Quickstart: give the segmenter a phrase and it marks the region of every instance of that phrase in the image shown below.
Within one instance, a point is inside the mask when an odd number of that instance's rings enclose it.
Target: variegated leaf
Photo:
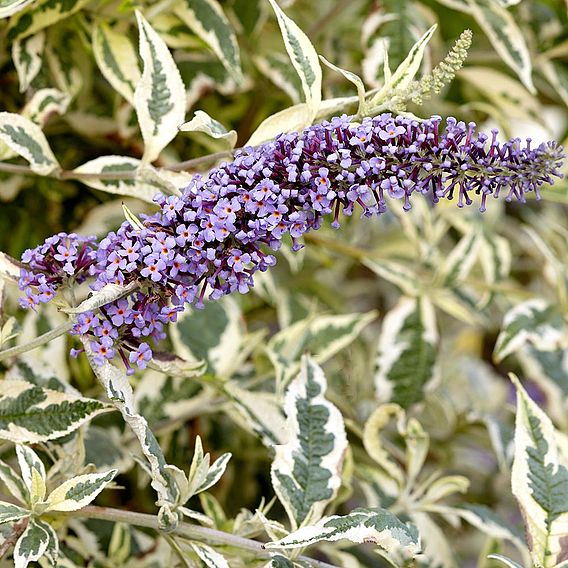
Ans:
[[[0,382],[0,438],[14,442],[27,443],[36,443],[58,438],[73,431],[99,414],[111,410],[110,406],[93,399],[74,396],[70,394],[42,388],[25,381],[10,380]]]
[[[395,402],[405,408],[423,399],[425,389],[429,388],[437,378],[436,358],[437,354],[438,334],[436,324],[435,311],[430,300],[425,296],[416,298],[402,297],[396,307],[385,316],[379,341],[375,375],[375,389],[380,400]]]
[[[125,156],[108,155],[96,158],[81,165],[72,171],[76,174],[89,174],[79,180],[90,187],[114,194],[123,195],[137,198],[149,203],[153,203],[153,199],[157,192],[155,185],[147,183],[138,178],[138,171],[142,164],[141,160]],[[97,179],[93,174],[110,174],[115,172],[127,172],[137,176],[127,179]]]
[[[224,387],[224,391],[232,404],[228,412],[235,411],[240,423],[248,430],[258,434],[265,445],[271,447],[275,444],[283,443],[286,439],[286,422],[277,398],[273,393],[257,392],[241,388],[233,382],[228,382]]]
[[[95,26],[93,30],[93,53],[98,66],[103,75],[116,91],[120,93],[128,102],[134,105],[134,93],[141,76],[138,64],[138,60],[135,48],[126,35],[115,30],[104,23]]]
[[[237,139],[237,134],[235,130],[227,131],[225,127],[218,121],[210,117],[208,114],[200,110],[196,110],[193,119],[179,126],[179,130],[185,132],[203,132],[213,138],[221,140],[227,144],[231,150],[235,146]]]
[[[18,506],[10,503],[0,502],[0,524],[17,521],[30,516],[31,512],[28,510]]]
[[[46,475],[45,466],[37,454],[30,448],[17,443],[16,448],[16,454],[21,473],[21,475],[27,489],[28,502],[30,494],[31,495],[34,483],[34,470],[45,483]]]
[[[25,92],[39,72],[42,65],[42,56],[45,43],[45,33],[41,31],[36,34],[16,41],[12,44],[12,57],[18,76],[20,87],[20,92]]]
[[[408,55],[397,68],[390,78],[390,80],[371,100],[369,104],[371,108],[383,101],[389,92],[398,89],[403,89],[409,85],[419,70],[423,60],[426,47],[437,28],[437,24],[433,24],[414,45],[411,49]]]
[[[537,68],[554,88],[557,93],[566,106],[568,104],[568,71],[564,63],[561,62],[554,59],[549,59],[542,57],[537,60]]]
[[[512,489],[521,509],[528,534],[528,545],[534,565],[549,568],[557,567],[568,555],[568,468],[557,444],[557,434],[551,421],[541,409],[533,402],[516,377],[512,376],[517,392],[517,408],[515,434],[515,450],[512,471]]]
[[[90,0],[41,0],[24,12],[19,12],[15,17],[11,19],[8,35],[8,40],[11,41],[29,36],[54,24],[72,15],[82,8]]]
[[[394,261],[386,260],[376,260],[364,259],[362,263],[380,277],[390,282],[399,288],[406,296],[415,296],[420,292],[421,284],[416,275],[412,270],[404,265]]]
[[[59,540],[57,534],[55,530],[51,525],[46,522],[39,520],[35,520],[48,534],[49,539],[47,547],[42,557],[47,560],[47,561],[50,566],[56,566],[59,568],[65,568],[58,563],[59,557]]]
[[[92,295],[77,306],[72,308],[61,308],[61,311],[70,314],[78,314],[97,309],[109,303],[113,302],[129,295],[138,288],[138,284],[136,282],[132,282],[126,286],[114,284],[107,284],[99,290],[92,293]]]
[[[188,361],[196,361],[203,360],[208,362],[208,371],[226,379],[238,368],[241,345],[241,339],[245,334],[244,321],[238,303],[230,296],[216,302],[208,302],[202,310],[187,310],[178,316],[177,323],[171,327],[172,340],[177,353]]]
[[[48,42],[45,49],[45,58],[49,66],[50,71],[55,81],[55,85],[62,91],[68,94],[71,98],[75,98],[80,92],[83,85],[83,73],[79,66],[81,62],[75,58],[75,53],[77,49],[77,39],[68,29],[66,33],[62,38],[60,42],[56,44]]]
[[[361,78],[353,72],[343,69],[335,65],[320,55],[320,58],[326,66],[344,76],[349,81],[355,85],[359,101],[358,116],[364,116],[366,111],[365,94],[366,92],[364,84]]]
[[[171,482],[170,476],[166,470],[166,461],[158,442],[148,425],[146,419],[135,411],[135,407],[132,387],[126,374],[110,363],[106,362],[102,365],[97,365],[94,361],[94,355],[90,347],[89,340],[85,339],[83,343],[87,357],[96,376],[105,389],[107,395],[114,405],[120,412],[140,443],[141,449],[148,462],[151,484],[161,501],[166,504],[175,502],[177,495],[177,488]]]
[[[478,230],[474,228],[464,235],[441,266],[440,271],[445,286],[450,287],[463,281],[467,276],[478,257],[482,242]]]
[[[47,88],[37,90],[29,101],[22,110],[22,115],[41,127],[45,125],[49,119],[54,114],[63,115],[67,110],[72,98],[67,94],[57,89]]]
[[[136,12],[140,38],[140,52],[143,62],[143,71],[142,76],[136,87],[134,95],[134,104],[145,145],[143,162],[153,162],[163,149],[177,134],[177,127],[183,122],[185,113],[185,87],[175,62],[165,43],[145,19],[140,12]]]
[[[306,105],[305,126],[309,125],[315,118],[319,109],[322,97],[321,95],[322,73],[317,53],[306,34],[301,30],[293,20],[286,16],[275,0],[269,0],[277,18],[286,49],[302,83]]]
[[[16,283],[19,277],[20,273],[21,263],[15,259],[4,253],[0,251],[0,278],[4,280]]]
[[[4,0],[0,5],[0,19],[8,17],[22,10],[31,3],[36,0]]]
[[[248,140],[245,146],[256,146],[275,137],[280,133],[298,131],[302,130],[306,125],[306,116],[309,111],[307,103],[300,103],[276,113],[263,120]],[[340,97],[321,101],[319,111],[316,115],[315,120],[323,119],[328,116],[337,114],[343,112],[354,104],[358,102],[358,96]]]
[[[516,305],[505,314],[501,331],[497,339],[493,354],[494,360],[498,362],[528,343],[543,351],[552,351],[565,346],[568,339],[562,316],[555,307],[540,299],[533,299]]]
[[[14,497],[21,503],[25,503],[27,500],[28,490],[23,480],[8,464],[1,460],[0,461],[0,479],[10,494]]]
[[[14,568],[26,568],[32,562],[38,561],[45,553],[50,543],[51,535],[45,528],[45,523],[31,518],[25,530],[16,543],[14,550]]]
[[[62,512],[75,511],[84,507],[93,501],[96,497],[112,480],[117,475],[117,470],[111,470],[107,472],[79,475],[63,483],[50,493],[46,501],[46,507],[45,512]]]
[[[532,66],[529,51],[523,35],[514,18],[504,7],[494,0],[466,0],[472,14],[491,42],[493,46],[505,63],[513,69],[530,92],[535,93],[536,91],[532,81]]]
[[[317,363],[323,363],[355,340],[361,333],[377,316],[377,312],[373,311],[364,314],[322,315],[301,320],[291,325],[273,336],[268,343],[266,350],[276,370],[278,380],[285,383],[297,373],[301,354],[306,351],[310,352]]]
[[[60,168],[60,167],[44,135],[39,126],[20,115],[7,112],[0,112],[0,140],[18,154],[27,160],[30,164],[31,170],[40,175],[47,175]]]
[[[291,99],[294,104],[300,103],[302,90],[302,84],[297,74],[294,69],[290,67],[289,59],[284,54],[277,52],[272,53],[265,53],[257,55],[252,59],[259,70],[278,87],[284,91]]]
[[[238,44],[234,32],[221,7],[217,0],[183,0],[175,5],[174,13],[206,43],[217,56],[237,83],[242,83],[243,79]]]
[[[334,515],[329,517],[325,517],[315,524],[298,529],[285,537],[275,542],[269,542],[264,546],[269,549],[276,548],[299,548],[323,541],[335,541],[346,539],[356,543],[372,543],[386,550],[392,550],[401,549],[407,558],[412,558],[420,552],[420,546],[419,537],[415,527],[404,523],[388,510],[377,508],[357,508],[347,515],[343,516]]]
[[[347,449],[347,441],[341,412],[325,398],[327,383],[323,370],[306,354],[302,359],[301,371],[298,376],[289,386],[285,397],[284,406],[288,422],[288,439],[286,444],[274,446],[276,454],[271,469],[272,484],[277,495],[287,512],[293,528],[310,523],[320,519],[326,506],[334,498],[341,484],[341,471],[344,455]]]
[[[224,453],[209,467],[203,480],[194,493],[199,493],[208,489],[217,483],[224,473],[228,463],[232,456],[232,453]]]
[[[219,553],[209,546],[203,544],[191,543],[191,547],[207,568],[230,568],[230,567],[226,559]]]

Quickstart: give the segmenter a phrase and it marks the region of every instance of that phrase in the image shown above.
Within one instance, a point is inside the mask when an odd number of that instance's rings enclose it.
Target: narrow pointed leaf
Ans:
[[[533,299],[516,305],[505,314],[501,331],[497,339],[493,355],[497,363],[526,344],[530,344],[538,349],[551,351],[565,346],[566,339],[563,318],[555,307],[540,299]]]
[[[6,18],[24,9],[28,5],[36,0],[5,0],[0,6],[0,18]]]
[[[239,49],[235,34],[219,3],[215,0],[183,0],[175,5],[174,12],[184,23],[210,47],[237,83],[243,82]]]
[[[134,104],[137,114],[145,145],[143,162],[152,162],[157,158],[161,151],[177,134],[177,127],[183,122],[185,113],[185,87],[175,62],[165,43],[145,19],[140,12],[136,12],[140,38],[139,50],[143,61],[143,72],[134,94]]]
[[[230,567],[226,559],[218,552],[211,547],[204,544],[191,543],[191,547],[207,568],[230,568]]]
[[[218,458],[209,468],[205,478],[201,484],[198,487],[195,493],[199,493],[208,489],[217,483],[225,471],[228,463],[232,456],[232,453],[225,453]]]
[[[179,126],[179,130],[185,132],[203,132],[213,138],[224,141],[230,148],[234,148],[237,138],[237,134],[235,130],[227,131],[225,128],[220,122],[212,118],[206,113],[200,110],[197,110],[193,119]]]
[[[26,118],[17,114],[6,112],[0,112],[0,140],[15,152],[29,162],[32,171],[40,175],[47,175],[60,168],[60,167],[40,127]]]
[[[436,361],[438,338],[434,308],[427,297],[413,298],[402,297],[397,306],[386,315],[379,340],[375,377],[375,386],[378,397],[383,401],[389,401],[399,404],[405,408],[422,399],[425,391],[436,379],[437,375]]]
[[[0,502],[0,524],[4,523],[17,521],[27,517],[31,514],[29,510],[23,508],[16,505],[10,503]]]
[[[45,41],[45,33],[41,31],[36,34],[14,42],[12,46],[12,57],[18,76],[20,87],[20,92],[25,92],[39,72],[42,65],[42,58]]]
[[[92,474],[79,475],[65,482],[54,490],[48,497],[46,502],[47,506],[46,511],[57,511],[61,512],[74,511],[81,509],[93,501],[96,497],[112,480],[117,475],[117,470],[109,470],[111,471]]]
[[[30,562],[38,561],[45,553],[49,545],[51,536],[45,528],[43,522],[30,519],[27,528],[17,541],[14,550],[14,568],[27,568]]]
[[[413,526],[404,524],[395,515],[384,509],[376,508],[357,508],[347,515],[341,516],[336,515],[324,518],[315,524],[301,528],[276,542],[270,542],[265,545],[266,549],[279,548],[283,549],[304,547],[322,541],[335,541],[346,539],[356,543],[372,543],[386,550],[402,549],[410,559],[420,552],[420,547],[418,533]]]
[[[552,568],[559,565],[568,556],[568,542],[566,538],[568,531],[568,468],[557,444],[557,434],[550,419],[531,399],[516,377],[511,376],[517,391],[517,408],[515,432],[515,450],[512,471],[512,489],[522,511],[528,535],[529,548],[534,565],[546,568]]]
[[[134,47],[126,35],[116,31],[105,23],[94,26],[93,32],[93,53],[98,66],[103,75],[116,91],[122,95],[129,103],[134,104],[134,92],[140,79],[140,73],[136,51]]]
[[[313,522],[321,517],[326,506],[335,496],[341,483],[341,469],[347,442],[342,416],[338,409],[325,398],[327,384],[323,371],[307,354],[302,359],[301,372],[290,385],[285,396],[284,407],[288,420],[288,432],[289,438],[286,444],[275,447],[276,455],[271,468],[272,483],[276,493],[287,512],[294,527],[306,522]]]

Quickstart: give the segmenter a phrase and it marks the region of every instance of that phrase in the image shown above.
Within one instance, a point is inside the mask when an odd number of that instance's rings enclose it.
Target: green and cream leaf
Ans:
[[[341,484],[341,470],[347,443],[343,419],[339,410],[325,398],[327,383],[324,373],[314,360],[307,355],[302,358],[301,369],[296,379],[289,386],[283,403],[288,422],[288,440],[286,444],[274,446],[276,454],[271,469],[272,484],[277,495],[287,512],[293,527],[314,522],[321,517],[326,506],[335,496]]]
[[[209,46],[238,84],[242,83],[244,79],[242,74],[239,49],[235,34],[219,3],[215,0],[183,0],[175,5],[174,12],[187,26]]]
[[[21,503],[26,503],[28,495],[28,490],[23,480],[8,464],[1,460],[0,461],[0,479],[8,491],[14,497]]]
[[[146,182],[139,177],[139,169],[142,165],[141,160],[125,156],[109,155],[99,157],[85,163],[73,170],[74,173],[79,175],[86,174],[85,177],[78,177],[85,185],[108,193],[121,195],[137,198],[149,203],[154,203],[153,198],[157,193],[155,185]],[[126,179],[97,179],[95,174],[111,174],[115,172],[126,173],[131,173],[134,177]]]
[[[0,5],[0,19],[6,18],[24,9],[35,0],[4,0]]]
[[[32,562],[38,561],[46,552],[51,540],[51,534],[45,528],[45,523],[31,518],[25,530],[16,543],[14,550],[14,568],[26,568]]]
[[[63,483],[50,493],[46,501],[46,507],[45,512],[63,512],[76,511],[83,508],[94,500],[114,478],[117,474],[117,470],[109,470],[111,471],[91,474],[79,475]]]
[[[0,524],[17,521],[25,518],[30,516],[31,512],[28,510],[18,506],[10,503],[0,502]]]
[[[568,464],[564,463],[566,457],[560,451],[557,440],[558,435],[550,419],[531,399],[516,377],[510,376],[517,390],[517,408],[515,432],[515,448],[512,472],[512,489],[522,512],[528,535],[529,548],[534,565],[546,568],[552,568],[560,565],[561,561],[566,559],[568,552],[568,543],[566,537],[568,530]]]
[[[196,554],[207,568],[230,568],[229,564],[222,554],[216,551],[211,547],[204,544],[191,543],[192,548]]]
[[[302,83],[306,105],[305,126],[309,125],[315,118],[319,109],[321,101],[322,72],[317,53],[306,34],[282,11],[275,0],[269,0],[277,18],[286,49]]]
[[[12,59],[17,72],[20,86],[20,92],[25,92],[39,72],[42,65],[42,58],[45,41],[45,33],[41,31],[36,34],[15,41],[12,46]]]
[[[47,175],[61,168],[60,167],[44,135],[39,126],[23,116],[17,114],[6,112],[0,112],[0,141],[7,145],[9,148],[27,160],[30,164],[31,170],[40,175]]]
[[[138,64],[138,58],[135,48],[126,35],[115,30],[104,22],[95,26],[93,30],[93,53],[98,66],[103,75],[116,91],[122,95],[130,104],[134,105],[134,93],[141,76]]]
[[[113,408],[99,401],[39,387],[25,381],[10,380],[0,382],[0,438],[6,440],[19,443],[37,443],[58,438],[72,432],[101,413],[109,411]]]
[[[518,26],[513,15],[497,2],[492,0],[467,0],[467,4],[476,21],[486,34],[497,52],[505,63],[515,71],[522,82],[533,95],[536,91],[532,81],[532,65],[529,50],[521,30]]]
[[[64,115],[71,101],[70,95],[59,90],[60,89],[47,88],[37,90],[29,101],[22,110],[22,115],[41,127],[45,125],[51,116],[55,114]]]
[[[237,139],[237,134],[235,130],[227,131],[225,127],[218,121],[212,118],[206,113],[198,109],[191,120],[179,126],[179,130],[185,132],[203,132],[213,138],[225,142],[231,149],[235,146]]]
[[[537,349],[545,351],[553,351],[566,345],[567,338],[565,326],[561,315],[554,306],[541,299],[532,299],[516,305],[505,314],[501,331],[497,339],[493,355],[495,361],[499,362],[528,343],[532,345]]]
[[[420,553],[419,536],[414,526],[405,524],[389,511],[381,508],[359,508],[344,516],[333,515],[322,519],[316,523],[296,530],[279,541],[269,542],[264,546],[269,549],[278,548],[284,549],[304,547],[322,541],[335,541],[346,539],[356,543],[372,543],[386,550],[402,549],[403,553],[410,559]]]
[[[431,387],[438,377],[436,364],[438,337],[434,307],[427,296],[413,298],[402,297],[397,305],[385,317],[379,339],[375,369],[375,389],[380,400],[394,402],[405,408],[421,400],[426,390]]]
[[[143,61],[143,72],[134,92],[134,104],[145,145],[143,162],[151,162],[155,160],[163,149],[177,134],[177,127],[184,122],[185,110],[185,87],[175,62],[164,41],[144,18],[140,12],[136,12],[140,38],[140,54]]]

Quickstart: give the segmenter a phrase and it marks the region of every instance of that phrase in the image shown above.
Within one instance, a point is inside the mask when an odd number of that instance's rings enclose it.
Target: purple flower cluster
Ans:
[[[73,234],[60,233],[50,237],[41,245],[33,249],[26,250],[22,256],[22,262],[28,266],[20,270],[19,287],[25,294],[20,300],[20,305],[25,308],[34,308],[40,303],[46,303],[54,298],[58,290],[63,284],[80,283],[84,281],[88,275],[95,275],[96,250],[97,246],[96,237],[84,237]]]
[[[102,240],[96,252],[95,291],[109,284],[126,285],[136,281],[139,290],[129,297],[105,306],[96,314],[87,312],[79,317],[73,333],[93,336],[92,346],[100,362],[119,354],[130,373],[133,362],[143,369],[153,354],[145,339],[161,340],[164,324],[174,320],[187,303],[201,308],[206,294],[213,300],[236,291],[246,293],[253,284],[253,274],[275,264],[275,258],[266,251],[279,249],[285,236],[289,234],[294,251],[302,247],[298,239],[306,232],[320,227],[326,215],[333,214],[332,227],[339,227],[339,214],[351,215],[357,206],[365,216],[385,213],[389,199],[400,200],[408,210],[414,193],[427,195],[433,203],[456,196],[458,208],[472,203],[472,194],[480,195],[480,209],[484,211],[488,196],[524,201],[527,192],[537,192],[543,183],[553,183],[553,176],[559,177],[563,148],[552,142],[533,148],[516,138],[500,145],[495,130],[491,138],[475,131],[475,123],[466,124],[449,117],[444,129],[438,116],[422,122],[385,114],[355,123],[345,116],[307,128],[301,133],[283,134],[255,149],[250,147],[237,152],[233,161],[221,164],[204,176],[196,175],[180,197],[158,195],[155,199],[161,210],[152,216],[142,216],[143,228],[135,227],[128,222]]]

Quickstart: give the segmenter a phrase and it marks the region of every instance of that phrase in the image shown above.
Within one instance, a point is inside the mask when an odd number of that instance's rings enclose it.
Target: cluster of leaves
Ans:
[[[376,222],[347,219],[339,237],[326,226],[306,238],[306,248],[296,253],[282,250],[277,267],[257,278],[253,292],[186,311],[171,328],[164,353],[131,379],[111,363],[90,366],[91,355],[69,360],[69,331],[78,312],[96,309],[126,293],[118,286],[87,297],[87,289],[73,288],[37,312],[17,313],[17,262],[0,252],[0,482],[0,564],[8,566],[182,566],[233,567],[416,566],[448,568],[465,565],[559,567],[568,565],[568,325],[567,184],[545,191],[542,204],[494,204],[485,215],[418,200],[409,213],[396,208]],[[0,249],[14,256],[62,229],[102,236],[135,213],[154,211],[153,194],[177,195],[195,171],[203,172],[243,144],[253,145],[343,112],[366,117],[387,110],[423,116],[437,114],[497,123],[506,134],[565,139],[568,101],[568,21],[562,0],[442,0],[417,2],[354,0],[174,0],[129,2],[116,0],[4,0],[0,2],[0,36],[3,40],[0,111]]]

